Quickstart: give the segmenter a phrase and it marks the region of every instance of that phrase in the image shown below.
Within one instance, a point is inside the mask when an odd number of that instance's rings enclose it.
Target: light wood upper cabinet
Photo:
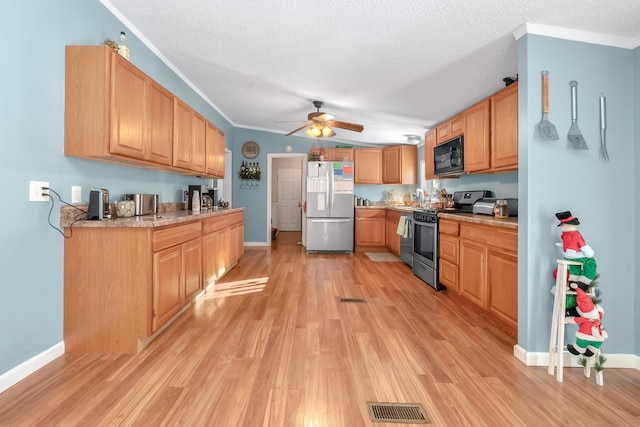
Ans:
[[[146,117],[148,97],[149,80],[143,73],[117,54],[113,58],[113,70],[111,83],[113,98],[111,116],[111,144],[110,149],[111,153],[118,154],[138,159],[145,159],[148,147],[146,136],[147,128]]]
[[[200,175],[219,178],[224,176],[224,134],[219,131],[217,143],[213,172],[209,173],[206,128],[208,123],[205,118],[125,59],[106,46],[66,46],[64,134],[65,138],[64,155],[194,175]]]
[[[322,148],[322,152],[324,153],[324,161],[352,162],[354,161],[354,148]],[[320,155],[321,151],[321,148],[311,148],[309,153]]]
[[[383,149],[383,161],[382,182],[386,184],[417,184],[417,147],[408,145],[388,147]]]
[[[425,179],[428,180],[435,179],[434,150],[436,143],[436,129],[433,129],[425,133],[424,139],[425,145],[424,151],[425,163]]]
[[[468,173],[480,171],[489,169],[490,165],[490,100],[486,99],[464,111],[465,120],[464,147],[464,170]]]
[[[173,95],[155,81],[151,81],[150,89],[149,118],[148,134],[149,142],[149,160],[155,163],[168,166],[172,165],[173,137]]]
[[[193,150],[193,111],[186,103],[175,97],[174,108],[174,125],[173,148],[173,166],[188,170],[191,168],[191,158]]]
[[[352,148],[336,148],[333,155],[333,160],[336,161],[353,162],[354,160],[354,149]]]
[[[149,107],[149,92],[151,79],[107,46],[66,46],[65,99],[65,155],[110,161],[122,161],[128,159],[144,161],[148,158],[149,148],[147,115]]]
[[[354,154],[355,184],[382,184],[382,149],[355,149]]]
[[[191,160],[190,170],[196,172],[205,172],[206,150],[206,120],[202,116],[195,112],[194,111],[192,118],[192,124],[193,140]]]
[[[224,133],[208,121],[206,127],[206,172],[208,176],[219,178],[224,178],[224,163],[225,141]]]
[[[515,170],[518,166],[518,85],[517,82],[494,94],[491,98],[491,169],[496,171],[505,170]]]
[[[459,114],[450,119],[436,127],[436,143],[441,144],[448,141],[461,135],[465,132],[465,118],[463,114]]]

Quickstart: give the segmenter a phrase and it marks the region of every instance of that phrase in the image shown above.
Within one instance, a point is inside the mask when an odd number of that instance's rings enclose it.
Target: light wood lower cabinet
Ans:
[[[400,236],[397,232],[397,230],[400,218],[400,212],[389,210],[387,210],[386,213],[385,229],[386,239],[386,246],[390,251],[400,257]]]
[[[440,228],[440,281],[447,286],[448,290],[453,290],[489,312],[514,332],[517,330],[517,271],[518,267],[517,230],[513,229],[446,219],[440,219]]]
[[[457,222],[444,219],[439,221],[439,281],[446,286],[449,291],[459,292],[459,241],[458,237],[459,233],[459,225]]]
[[[220,219],[212,218],[203,221],[203,261],[204,283],[205,287],[210,285],[220,278],[236,264],[244,252],[244,216],[241,212],[228,215]]]
[[[153,333],[179,311],[183,304],[184,296],[184,270],[183,248],[181,244],[153,254],[153,290],[152,297],[153,301],[152,328]]]
[[[487,294],[487,246],[463,239],[460,243],[460,285],[459,290],[460,294],[469,299],[481,307],[486,308]]]
[[[359,247],[368,248],[384,248],[386,237],[385,233],[386,209],[384,208],[376,209],[371,208],[367,209],[356,209],[355,241],[356,249]]]
[[[64,339],[66,352],[75,353],[95,352],[108,353],[134,353],[139,351],[139,338],[151,337],[187,305],[204,289],[204,284],[219,278],[236,264],[243,253],[243,212],[236,212],[180,224],[161,227],[99,227],[73,228],[73,237],[64,241]]]

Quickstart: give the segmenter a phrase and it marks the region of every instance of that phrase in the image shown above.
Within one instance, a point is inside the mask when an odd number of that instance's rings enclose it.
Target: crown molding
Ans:
[[[526,34],[530,34],[546,36],[561,39],[615,47],[629,49],[634,49],[640,46],[640,38],[634,38],[610,35],[547,25],[531,23],[525,23],[512,32],[514,37],[517,41]]]

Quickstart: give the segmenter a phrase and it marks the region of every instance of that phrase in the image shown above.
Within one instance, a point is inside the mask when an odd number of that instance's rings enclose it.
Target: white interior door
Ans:
[[[302,222],[301,219],[301,208],[302,204],[301,195],[301,169],[278,169],[277,178],[277,187],[278,195],[277,214],[280,231],[301,231]]]

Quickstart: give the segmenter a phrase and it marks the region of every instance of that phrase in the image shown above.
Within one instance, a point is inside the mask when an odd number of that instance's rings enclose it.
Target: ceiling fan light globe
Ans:
[[[322,128],[322,136],[327,137],[331,137],[335,135],[335,132],[329,127],[326,126]]]
[[[305,132],[309,135],[313,137],[317,137],[322,135],[322,133],[321,129],[315,126],[310,128]]]

